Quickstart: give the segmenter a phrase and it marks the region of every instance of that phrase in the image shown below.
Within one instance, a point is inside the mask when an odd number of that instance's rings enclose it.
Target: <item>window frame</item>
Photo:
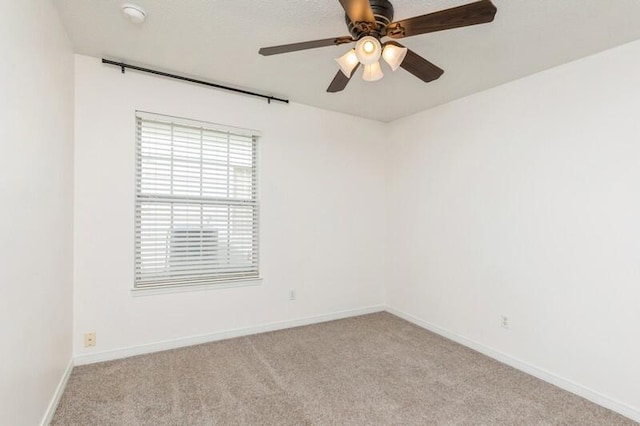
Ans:
[[[263,134],[259,131],[218,124],[201,120],[197,120],[144,111],[136,110],[134,117],[134,211],[133,219],[134,235],[133,241],[134,251],[132,296],[141,296],[158,294],[207,290],[260,285],[262,281],[260,262],[260,217],[259,176],[259,140]],[[255,246],[256,263],[255,261],[256,274],[244,277],[218,277],[212,276],[209,280],[201,279],[176,283],[169,283],[154,285],[139,285],[138,278],[138,237],[140,230],[138,224],[138,212],[141,192],[138,188],[141,170],[139,168],[139,156],[141,152],[141,142],[138,138],[138,120],[145,120],[169,122],[174,125],[201,128],[217,132],[229,133],[240,136],[251,137],[253,141],[252,153],[253,157],[253,163],[252,167],[255,172],[255,177],[252,188],[255,194],[251,203],[246,204],[254,206]],[[181,196],[181,198],[197,202],[198,197]]]

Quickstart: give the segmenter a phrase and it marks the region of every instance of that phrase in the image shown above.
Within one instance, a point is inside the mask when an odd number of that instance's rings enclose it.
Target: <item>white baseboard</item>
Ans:
[[[640,422],[640,410],[619,401],[615,400],[567,379],[523,361],[512,357],[502,352],[472,340],[466,338],[458,334],[446,329],[394,308],[387,307],[386,311],[412,323],[479,352],[510,366],[540,379],[618,413],[635,421]]]
[[[72,371],[74,364],[73,359],[71,359],[68,364],[60,380],[56,389],[43,418],[41,422],[41,426],[48,426],[52,420],[66,386]]]
[[[302,326],[384,311],[385,305],[377,305],[368,307],[288,320],[216,332],[207,334],[169,340],[148,344],[88,354],[74,355],[74,365],[83,365],[107,361],[156,352],[183,347],[238,337]]]

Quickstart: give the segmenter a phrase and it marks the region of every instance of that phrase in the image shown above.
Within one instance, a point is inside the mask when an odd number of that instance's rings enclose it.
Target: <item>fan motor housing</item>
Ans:
[[[346,21],[349,31],[353,38],[358,39],[368,35],[378,38],[378,39],[384,35],[387,27],[393,20],[394,14],[394,10],[393,6],[389,0],[370,0],[370,3],[376,22],[375,26],[367,22],[352,22],[349,17],[345,14]]]

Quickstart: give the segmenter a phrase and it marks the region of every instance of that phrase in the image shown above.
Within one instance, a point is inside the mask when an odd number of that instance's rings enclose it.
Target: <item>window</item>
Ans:
[[[257,133],[227,128],[211,124],[137,112],[136,172],[135,288],[140,289],[222,283],[258,278]]]

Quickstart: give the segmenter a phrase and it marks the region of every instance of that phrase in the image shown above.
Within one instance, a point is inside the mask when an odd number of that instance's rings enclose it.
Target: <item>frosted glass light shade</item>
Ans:
[[[362,79],[369,82],[380,80],[384,75],[380,66],[380,62],[375,62],[372,64],[365,65]]]
[[[370,65],[377,62],[381,56],[382,50],[380,42],[375,38],[370,36],[366,36],[357,41],[355,48],[355,52],[358,60],[364,65]]]
[[[392,69],[394,72],[398,69],[407,55],[408,49],[406,48],[396,46],[392,44],[387,44],[384,48],[382,54],[383,58]]]
[[[339,58],[335,59],[344,75],[350,78],[353,71],[359,62],[356,54],[355,49],[351,49],[344,55]]]

